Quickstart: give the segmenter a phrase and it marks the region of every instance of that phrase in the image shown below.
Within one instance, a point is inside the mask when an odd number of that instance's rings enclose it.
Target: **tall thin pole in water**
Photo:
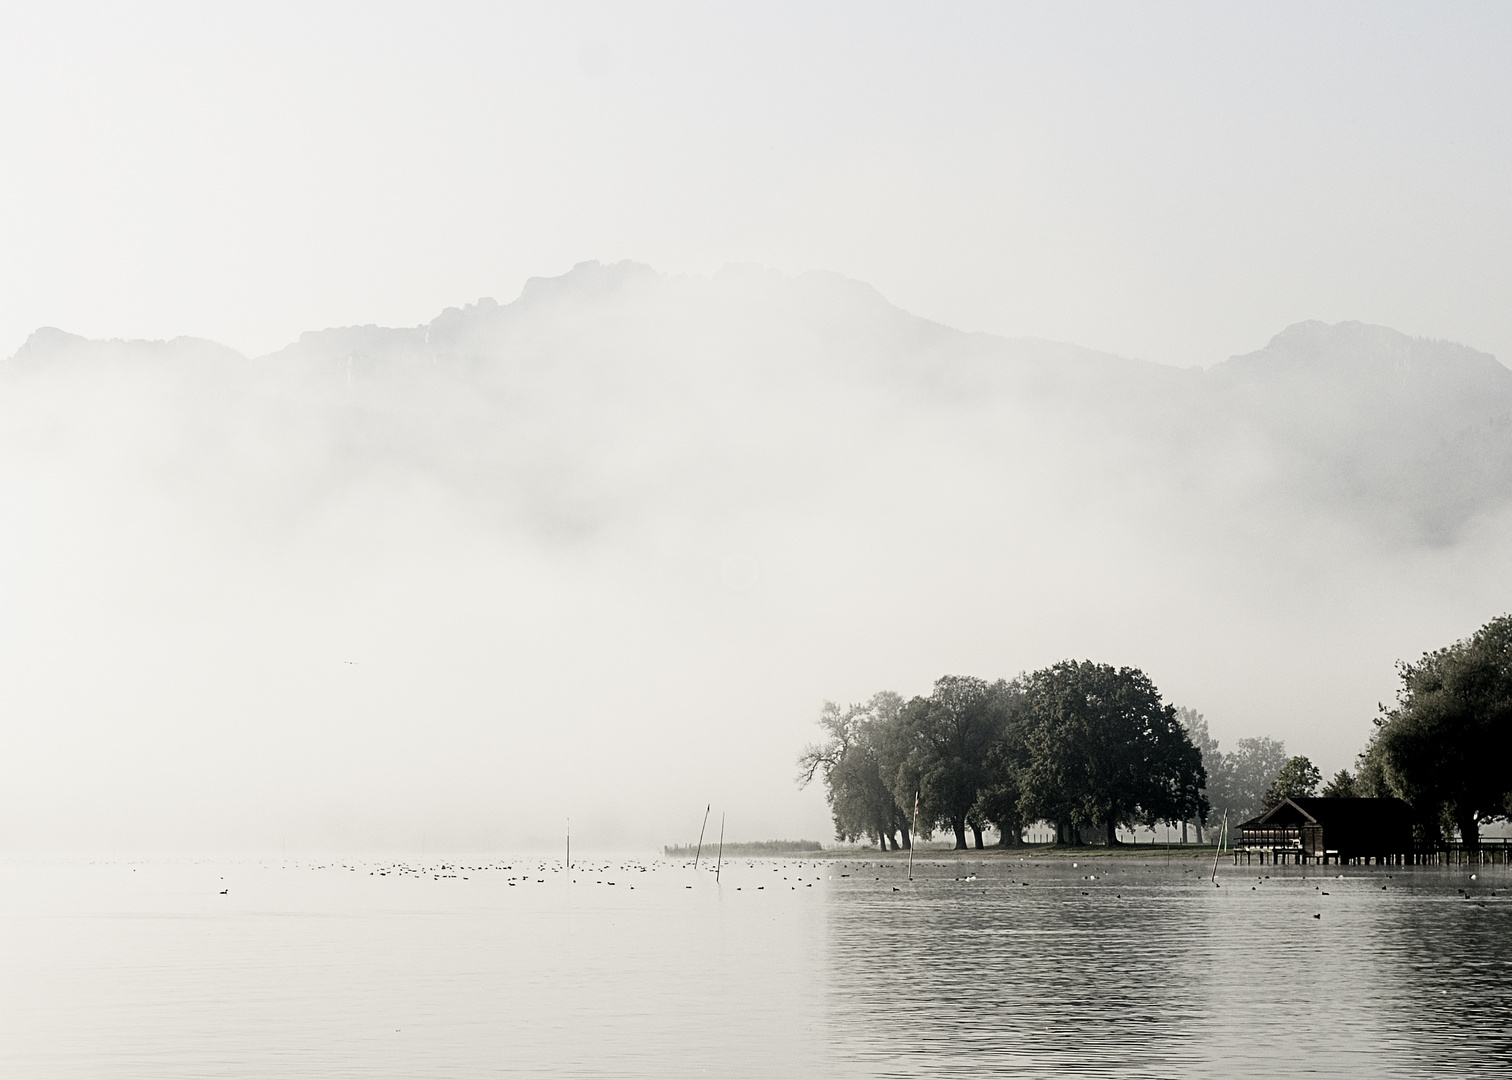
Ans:
[[[701,851],[701,846],[711,806],[709,803],[706,807],[706,813],[701,827],[699,840],[695,855],[695,863],[694,868],[696,872]]]
[[[716,883],[719,883],[720,870],[722,863],[722,847],[725,819],[725,812],[722,813],[718,852],[716,866]]]
[[[912,881],[912,867],[914,848],[917,841],[917,824],[920,796],[920,790],[916,788],[916,795],[914,807],[912,828],[910,837],[908,871],[908,880]]]
[[[568,817],[566,824],[566,865],[568,870],[571,870],[570,842],[570,817]]]
[[[1222,850],[1227,828],[1227,813],[1225,812],[1219,842],[1215,852],[1215,856],[1212,875],[1212,882],[1216,885],[1216,873],[1219,857]]]

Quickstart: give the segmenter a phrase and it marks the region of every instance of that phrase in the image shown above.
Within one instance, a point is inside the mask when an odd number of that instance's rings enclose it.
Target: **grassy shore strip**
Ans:
[[[1215,846],[1191,844],[1166,847],[1162,845],[1132,844],[1110,847],[1103,845],[1080,846],[1044,844],[1025,844],[1011,847],[992,846],[981,849],[970,848],[958,850],[950,847],[917,846],[914,851],[915,862],[966,862],[1059,859],[1077,859],[1128,858],[1144,860],[1165,860],[1169,859],[1212,860],[1216,852]],[[846,848],[836,847],[813,853],[806,853],[806,857],[839,860],[865,859],[873,861],[908,862],[908,850],[882,852],[874,848]]]
[[[994,861],[1024,859],[1086,859],[1109,858],[1168,859],[1212,859],[1217,849],[1213,845],[1173,844],[1168,848],[1162,844],[1089,845],[1024,844],[1008,847],[995,845],[980,849],[955,849],[951,846],[923,843],[914,848],[915,861]],[[814,841],[761,841],[724,844],[724,857],[783,857],[832,860],[908,861],[908,850],[884,852],[872,847],[835,846],[826,848]],[[696,845],[667,845],[662,851],[670,858],[693,858]],[[714,845],[704,844],[704,856],[710,855]]]
[[[766,841],[731,842],[727,841],[722,845],[724,856],[764,857],[792,855],[796,856],[813,857],[823,855],[823,846],[819,841],[799,840],[770,840]],[[696,855],[696,844],[663,846],[664,856],[676,858],[682,857],[691,858]],[[703,853],[710,856],[717,850],[717,844],[706,841],[703,845]]]

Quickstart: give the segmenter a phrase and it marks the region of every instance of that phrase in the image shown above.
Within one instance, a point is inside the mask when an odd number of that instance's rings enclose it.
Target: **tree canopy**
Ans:
[[[1466,844],[1478,845],[1480,824],[1507,816],[1512,808],[1512,770],[1507,769],[1507,756],[1512,747],[1512,614],[1488,622],[1468,638],[1398,666],[1400,681],[1395,707],[1382,709],[1372,741],[1361,756],[1360,781],[1373,794],[1394,794],[1414,806],[1426,842],[1436,842],[1445,826],[1454,826]]]
[[[808,746],[799,759],[799,787],[805,787],[818,774],[823,777],[837,837],[848,842],[871,837],[886,851],[890,840],[895,846],[901,829],[904,844],[909,843],[908,823],[882,774],[882,742],[890,727],[895,725],[903,702],[897,694],[883,690],[867,702],[842,708],[831,701],[824,704],[819,722],[825,736],[822,742]]]
[[[1266,791],[1263,802],[1266,809],[1272,808],[1287,798],[1314,797],[1321,782],[1321,772],[1306,756],[1292,756],[1280,767],[1275,778]]]
[[[1176,717],[1175,707],[1163,703],[1151,680],[1140,670],[1092,663],[1064,661],[1025,678],[1028,760],[1022,776],[1022,804],[1030,816],[1042,817],[1061,826],[1098,825],[1105,829],[1108,843],[1116,843],[1117,825],[1160,820],[1176,821],[1206,813],[1207,805],[1202,793],[1206,780],[1199,752]]]
[[[981,794],[993,785],[994,752],[1004,740],[1016,698],[1008,684],[1002,681],[990,684],[979,678],[956,676],[940,677],[928,698],[914,698],[902,708],[894,736],[886,742],[883,757],[895,797],[901,805],[911,805],[915,791],[919,793],[921,823],[927,828],[949,828],[955,835],[957,848],[967,847],[966,830],[970,823],[976,833],[977,846],[981,847],[980,822],[971,816]]]
[[[1339,770],[1328,782],[1324,787],[1321,793],[1324,797],[1335,798],[1345,798],[1358,797],[1359,793],[1356,778],[1347,770]]]
[[[1223,757],[1217,740],[1212,737],[1205,717],[1195,709],[1178,706],[1176,710],[1177,719],[1186,731],[1189,739],[1198,750],[1207,781],[1208,789],[1205,793],[1210,797],[1215,778],[1220,775]],[[1196,814],[1192,819],[1196,826],[1198,842],[1202,842],[1202,828],[1205,823],[1205,815]],[[1185,838],[1185,824],[1188,819],[1183,819],[1183,838]],[[1210,805],[1209,812],[1213,814],[1214,810]]]
[[[1207,810],[1202,754],[1148,677],[1136,669],[1069,661],[1010,681],[946,675],[937,681],[929,695],[904,702],[895,695],[879,694],[866,704],[843,708],[827,702],[819,720],[826,737],[800,757],[800,786],[822,774],[839,839],[876,836],[884,848],[894,829],[906,829],[917,792],[921,832],[948,829],[960,849],[968,846],[967,829],[981,848],[985,826],[996,826],[1005,844],[1018,843],[1026,821],[1043,818],[1056,822],[1063,840],[1085,827],[1098,826],[1115,843],[1118,825],[1202,819]]]
[[[1209,775],[1208,795],[1215,815],[1225,816],[1232,827],[1258,815],[1266,808],[1266,796],[1279,773],[1289,760],[1283,742],[1269,738],[1261,737],[1236,740],[1234,751],[1219,755],[1219,767]]]
[[[1400,684],[1393,708],[1381,707],[1374,733],[1353,774],[1341,769],[1328,782],[1307,756],[1289,756],[1282,742],[1267,738],[1240,739],[1223,754],[1200,713],[1167,705],[1149,677],[1137,669],[1069,659],[1009,681],[947,675],[937,681],[929,695],[908,700],[887,692],[845,709],[827,702],[819,720],[825,736],[800,757],[800,787],[822,774],[839,839],[875,837],[881,846],[909,842],[910,815],[917,792],[921,832],[947,828],[964,849],[968,827],[981,848],[983,828],[994,825],[1005,844],[1018,843],[1027,821],[1053,822],[1059,841],[1081,840],[1081,829],[1095,827],[1114,845],[1119,827],[1143,824],[1202,822],[1221,813],[1234,827],[1288,798],[1338,798],[1392,796],[1408,801],[1417,815],[1420,844],[1437,846],[1451,828],[1469,846],[1478,845],[1481,826],[1490,820],[1512,818],[1512,771],[1505,766],[1512,747],[1512,614],[1493,619],[1466,639],[1398,665]]]

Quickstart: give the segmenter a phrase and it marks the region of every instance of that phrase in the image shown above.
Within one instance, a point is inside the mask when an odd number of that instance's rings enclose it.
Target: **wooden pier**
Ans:
[[[1293,864],[1415,865],[1512,866],[1512,838],[1488,838],[1473,847],[1456,841],[1438,847],[1400,852],[1343,855],[1337,850],[1324,849],[1320,854],[1310,854],[1298,844],[1279,844],[1268,847],[1261,844],[1242,844],[1233,848],[1232,857],[1236,865],[1253,863],[1278,865]]]

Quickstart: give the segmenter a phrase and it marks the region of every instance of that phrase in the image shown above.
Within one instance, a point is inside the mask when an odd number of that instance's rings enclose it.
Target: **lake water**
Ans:
[[[0,863],[0,1076],[28,1078],[385,1077],[1031,1077],[1512,1076],[1512,875],[1500,868],[1285,868],[1220,866],[1216,889],[1206,864],[1187,858],[1048,858],[917,862],[911,884],[901,863],[737,859],[714,874],[665,860],[585,859],[570,874],[542,859],[371,861]]]

